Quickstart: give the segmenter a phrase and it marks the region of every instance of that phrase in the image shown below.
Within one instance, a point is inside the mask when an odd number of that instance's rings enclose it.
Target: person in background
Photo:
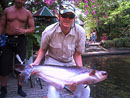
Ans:
[[[26,48],[27,40],[25,35],[27,34],[31,34],[33,33],[35,28],[34,24],[34,20],[32,16],[31,12],[24,7],[24,2],[25,4],[26,0],[15,0],[15,5],[11,6],[7,8],[3,11],[3,14],[1,18],[0,25],[0,37],[4,31],[7,37],[6,41],[6,45],[2,47],[2,52],[0,60],[0,73],[1,91],[0,98],[5,98],[5,97],[7,93],[7,86],[8,76],[12,70],[13,63],[13,59],[16,54],[18,54],[23,61],[26,57]],[[22,89],[22,84],[19,80],[19,77],[18,79],[18,94],[25,98],[26,94]],[[17,76],[18,78],[20,73],[16,72]],[[16,63],[19,63],[17,60]]]
[[[88,48],[89,46],[89,39],[86,38],[85,47]]]
[[[95,29],[92,33],[92,41],[95,45],[97,35],[96,32],[96,31]]]
[[[92,43],[92,32],[90,32],[89,35],[89,43]]]
[[[101,39],[100,44],[104,43],[105,40],[107,40],[107,35],[104,33],[102,36],[102,41]]]
[[[53,24],[47,27],[42,33],[41,44],[40,48],[38,52],[37,59],[36,57],[35,61],[29,66],[33,68],[34,65],[39,65],[44,56],[45,58],[44,64],[54,65],[65,66],[77,66],[81,67],[83,66],[81,54],[84,53],[85,47],[86,36],[85,31],[81,26],[75,23],[75,7],[69,3],[68,3],[65,2],[60,5],[58,18],[59,20],[59,22]],[[83,84],[81,85],[77,85],[76,88],[73,93],[74,94],[74,98],[89,98],[90,93],[90,89],[89,86],[85,87],[85,83],[83,86]],[[54,86],[50,85],[49,84],[47,98],[60,98],[60,90],[56,89]]]

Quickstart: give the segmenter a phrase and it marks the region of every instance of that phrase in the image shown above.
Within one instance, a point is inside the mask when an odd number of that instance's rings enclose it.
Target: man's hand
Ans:
[[[21,28],[17,27],[15,30],[15,31],[17,34],[18,35],[26,34],[26,29]]]
[[[34,66],[39,64],[36,64],[35,61],[34,63],[32,63],[29,65],[32,69],[33,67]]]

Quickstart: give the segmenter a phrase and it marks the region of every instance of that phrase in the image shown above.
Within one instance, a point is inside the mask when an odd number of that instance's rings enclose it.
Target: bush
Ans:
[[[105,41],[105,42],[101,44],[104,48],[110,48],[115,47],[115,43],[111,40],[109,40]]]
[[[130,48],[130,38],[126,37],[122,37],[124,38],[116,38],[112,40],[108,40],[101,44],[104,48],[119,48],[123,47]]]
[[[113,39],[114,44],[115,42],[115,47],[119,48],[120,47],[124,45],[122,44],[124,44],[122,40],[118,38],[114,38],[116,39]]]

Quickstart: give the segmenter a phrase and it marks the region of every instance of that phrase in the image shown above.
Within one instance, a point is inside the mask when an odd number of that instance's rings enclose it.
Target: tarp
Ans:
[[[45,5],[44,7],[40,9],[35,13],[33,15],[34,17],[39,18],[44,18],[49,19],[50,18],[54,18],[54,22],[57,22],[58,21],[56,17],[57,16],[53,16],[55,15],[50,11],[52,10],[49,10]]]
[[[51,11],[45,6],[44,7],[40,9],[35,13],[34,12],[33,16],[52,16],[53,17],[54,16],[55,17]]]

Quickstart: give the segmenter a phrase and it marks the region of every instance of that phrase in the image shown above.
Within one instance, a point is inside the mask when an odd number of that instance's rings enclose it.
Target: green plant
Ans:
[[[30,58],[32,56],[33,52],[33,51],[37,51],[40,46],[41,38],[42,32],[45,28],[47,26],[38,26],[37,28],[36,26],[35,32],[32,34],[27,35],[28,42],[27,49],[27,58]]]
[[[105,42],[101,44],[104,48],[110,48],[115,47],[115,43],[111,40],[109,40],[105,41]]]
[[[122,37],[120,38],[115,38],[112,40],[108,40],[101,44],[104,48],[119,48],[123,47],[130,48],[130,38],[128,37]]]

